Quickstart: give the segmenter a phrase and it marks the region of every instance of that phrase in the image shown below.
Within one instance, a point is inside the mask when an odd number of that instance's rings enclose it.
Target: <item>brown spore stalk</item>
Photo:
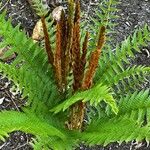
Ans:
[[[44,34],[45,46],[45,47],[48,57],[49,64],[50,63],[53,67],[54,58],[52,50],[50,41],[48,31],[46,24],[45,17],[43,16],[42,15],[41,20]]]

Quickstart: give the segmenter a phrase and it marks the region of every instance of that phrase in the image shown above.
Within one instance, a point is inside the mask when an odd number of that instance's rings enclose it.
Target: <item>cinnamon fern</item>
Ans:
[[[0,139],[3,140],[12,132],[18,130],[28,133],[33,134],[34,138],[31,144],[35,150],[47,150],[51,149],[58,150],[70,150],[74,149],[81,143],[91,146],[97,144],[106,145],[112,142],[127,142],[133,140],[140,141],[144,139],[148,142],[150,141],[150,97],[148,89],[140,90],[139,86],[146,81],[150,73],[150,67],[141,65],[139,66],[130,64],[131,60],[135,58],[135,54],[141,52],[142,46],[147,46],[150,41],[150,28],[147,24],[143,27],[136,29],[134,33],[125,39],[122,43],[118,44],[114,47],[114,42],[112,34],[115,26],[112,20],[119,17],[115,15],[116,7],[118,3],[116,0],[105,0],[101,1],[98,9],[95,18],[91,18],[91,22],[84,20],[81,15],[80,4],[80,0],[68,0],[68,10],[61,10],[60,20],[54,20],[51,16],[47,20],[48,10],[44,9],[41,0],[33,0],[32,5],[37,12],[41,19],[44,37],[44,45],[36,43],[21,30],[19,25],[14,28],[11,24],[11,19],[6,19],[6,12],[0,13],[0,37],[2,37],[0,44],[0,48],[9,48],[1,59],[0,64],[0,71],[2,75],[13,81],[15,85],[19,88],[23,98],[26,97],[27,101],[26,105],[22,107],[21,111],[0,111]],[[17,56],[9,65],[4,59],[13,54]]]

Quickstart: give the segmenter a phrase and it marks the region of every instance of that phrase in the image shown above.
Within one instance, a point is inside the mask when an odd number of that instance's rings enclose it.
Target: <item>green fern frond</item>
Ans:
[[[6,21],[5,18],[5,13],[2,14],[0,14],[0,27],[1,25],[0,32],[1,37],[2,35],[3,40],[1,44],[2,44],[3,47],[5,44],[5,47],[9,45],[10,49],[4,56],[5,57],[10,55],[16,52],[18,54],[17,59],[13,62],[16,64],[20,62],[21,60],[22,64],[21,62],[22,66],[24,63],[26,66],[26,68],[28,64],[28,68],[33,69],[32,71],[36,71],[38,74],[42,75],[43,72],[48,74],[48,76],[51,74],[49,70],[50,70],[50,66],[48,65],[47,56],[45,50],[37,45],[38,44],[34,43],[32,39],[26,36],[24,32],[20,31],[20,27],[19,25],[14,28],[13,27],[11,24],[11,20]],[[18,62],[15,63],[15,61],[16,61]],[[38,66],[40,67],[37,67]]]
[[[107,74],[107,73],[102,76],[100,80],[105,84],[111,86],[112,86],[116,85],[119,91],[124,91],[128,92],[127,89],[122,89],[122,87],[130,87],[130,90],[135,88],[136,85],[141,84],[141,82],[146,81],[146,77],[148,77],[150,72],[150,67],[138,66],[128,67],[128,68],[124,70],[119,72],[118,66],[114,66],[116,65],[112,66],[112,70],[109,69],[109,74]],[[135,82],[135,86],[134,84]]]
[[[56,102],[56,100],[54,103],[54,99],[58,98],[59,95],[58,94],[56,87],[53,82],[52,82],[49,80],[44,80],[38,77],[34,72],[30,72],[26,70],[23,68],[19,68],[11,66],[11,65],[0,63],[0,72],[3,72],[3,76],[4,75],[8,77],[8,79],[13,80],[13,81],[18,87],[23,94],[22,96],[24,97],[28,97],[29,101],[28,99],[27,105],[30,105],[32,102],[32,109],[36,108],[37,110],[38,108],[38,106],[42,105],[43,108],[44,102],[46,106],[50,108],[50,107],[55,106]],[[43,109],[42,107],[41,109],[40,113]],[[43,104],[43,105],[41,104],[42,102]],[[45,109],[44,109],[45,111],[47,110]]]
[[[120,10],[116,8],[116,6],[119,2],[115,0],[102,0],[104,1],[100,1],[100,3],[98,7],[95,11],[95,17],[90,17],[89,21],[90,20],[91,22],[86,26],[88,26],[88,30],[91,32],[91,36],[89,37],[91,37],[89,45],[90,45],[89,50],[92,51],[96,48],[95,41],[95,36],[98,35],[99,30],[98,32],[99,27],[104,25],[104,27],[105,25],[107,30],[106,33],[108,36],[106,41],[107,43],[105,46],[107,50],[107,46],[109,42],[107,41],[113,41],[113,39],[110,39],[110,36],[113,32],[114,34],[114,28],[117,24],[112,20],[118,18],[118,16],[116,14],[117,10],[118,11]]]
[[[14,28],[12,26],[10,20],[6,21],[5,18],[5,13],[1,14],[0,15],[0,34],[3,38],[3,41],[0,43],[2,48],[8,46],[11,48],[4,54],[4,57],[10,56],[15,53],[17,53],[17,58],[12,62],[11,66],[2,63],[0,64],[1,68],[0,67],[0,72],[3,72],[18,85],[19,85],[20,90],[23,90],[23,96],[29,96],[30,100],[29,104],[33,99],[36,100],[36,101],[38,105],[38,100],[45,102],[48,102],[50,105],[47,106],[51,106],[54,96],[56,99],[56,95],[58,95],[51,67],[48,63],[47,55],[44,49],[40,47],[36,44],[30,38],[26,37],[25,33],[21,32],[18,26]],[[53,102],[53,107],[55,104],[55,102]],[[39,95],[36,95],[38,91]]]
[[[98,80],[102,81],[105,80],[105,82],[109,84],[109,82],[112,83],[112,81],[114,81],[114,84],[118,84],[115,82],[123,79],[122,77],[126,74],[128,78],[129,80],[129,71],[132,78],[133,76],[136,82],[142,75],[146,76],[146,72],[148,76],[149,71],[149,67],[144,68],[139,66],[140,67],[134,68],[135,67],[128,69],[130,68],[125,69],[125,64],[129,64],[129,58],[133,58],[134,56],[134,52],[136,51],[140,52],[139,46],[146,46],[150,40],[150,31],[148,26],[146,24],[145,27],[142,29],[136,30],[136,31],[131,39],[131,37],[129,37],[124,41],[120,47],[118,45],[115,52],[114,53],[110,47],[107,52],[104,51],[101,58],[99,62],[99,67],[95,78],[96,82]],[[136,77],[138,77],[136,80],[135,75],[139,75]],[[110,80],[113,79],[118,79],[115,81],[116,80]],[[128,76],[126,73],[128,72]],[[119,80],[119,76],[120,74],[120,78]],[[142,74],[139,74],[140,73]],[[117,78],[114,78],[115,77]],[[130,80],[129,81],[130,83]]]
[[[43,145],[43,142],[46,142],[44,141],[43,141],[38,137],[37,138],[37,139],[34,139],[32,140],[34,141],[29,144],[33,147],[34,150],[40,150],[44,148],[46,150],[48,150],[48,148],[45,143]],[[38,138],[40,139],[38,140],[37,140]]]
[[[75,137],[74,139],[74,134],[78,137],[78,133],[68,133],[63,128],[59,126],[60,129],[56,128],[56,126],[53,126],[54,124],[52,121],[50,124],[50,119],[46,120],[46,118],[41,118],[37,117],[34,113],[29,112],[23,113],[24,112],[8,111],[2,111],[4,112],[0,112],[0,129],[1,127],[0,134],[0,139],[3,140],[7,137],[8,137],[8,133],[18,130],[35,135],[38,138],[34,140],[31,145],[36,149],[34,150],[41,150],[41,148],[50,149],[56,149],[61,148],[62,150],[71,149],[73,148],[71,147],[77,143],[77,141]],[[55,124],[56,125],[56,121]],[[61,146],[60,144],[61,142]]]
[[[119,4],[119,2],[115,0],[103,0],[99,5],[99,9],[95,11],[96,14],[98,18],[97,20],[93,20],[94,24],[99,26],[100,24],[98,23],[98,19],[102,25],[108,26],[108,28],[113,29],[111,28],[115,26],[115,23],[112,22],[112,18],[113,19],[119,18],[118,17],[115,13],[120,10],[117,8],[116,9],[116,5]]]
[[[62,139],[64,139],[66,138],[65,134],[61,131],[52,126],[48,123],[45,121],[44,123],[44,120],[37,117],[32,113],[33,114],[26,114],[21,112],[11,111],[2,111],[4,112],[0,112],[0,129],[1,127],[0,134],[1,136],[5,135],[4,132],[6,133],[6,134],[16,130],[20,130],[24,132],[30,133],[37,136],[42,137],[56,136]]]
[[[99,84],[90,89],[82,92],[79,92],[75,94],[71,97],[51,110],[51,111],[55,111],[53,112],[57,113],[63,110],[64,111],[68,108],[75,103],[79,101],[87,102],[88,101],[90,102],[90,106],[91,105],[97,106],[101,101],[103,101],[109,105],[110,105],[114,113],[117,113],[118,111],[118,109],[116,105],[115,101],[113,97],[113,95],[110,91],[110,88],[105,85]]]
[[[47,7],[44,6],[46,5],[44,5],[42,0],[30,0],[31,2],[31,6],[34,7],[32,8],[36,10],[36,12],[39,16],[43,16],[47,15],[49,10],[48,11]]]
[[[121,99],[119,105],[119,111],[117,115],[113,117],[113,116],[101,118],[97,118],[93,121],[82,135],[82,140],[84,140],[86,144],[92,145],[97,144],[107,145],[107,144],[112,142],[116,142],[116,141],[120,143],[124,141],[128,142],[132,140],[140,141],[145,138],[148,142],[150,139],[150,126],[149,128],[150,120],[150,114],[149,116],[150,108],[150,101],[149,90],[145,90],[147,91],[136,92],[131,95],[129,95],[126,97]]]
[[[56,137],[50,137],[46,139],[47,138],[42,139],[38,137],[37,140],[33,140],[35,141],[30,144],[33,146],[34,150],[41,150],[43,148],[45,150],[49,150],[50,148],[56,150],[61,150],[59,149],[64,150],[69,150],[73,149],[74,146],[77,145],[77,140],[73,138],[70,136],[70,137],[66,139],[68,140],[62,140]],[[76,134],[77,136],[79,135],[77,134]]]
[[[34,150],[42,150],[40,149],[49,150],[50,149],[47,144],[49,140],[49,137],[48,139],[44,138],[43,140],[39,137],[36,138],[38,139],[34,139],[32,143],[29,144],[33,147]]]
[[[55,36],[56,31],[56,27],[54,25],[53,27],[54,21],[51,16],[48,16],[46,19],[47,26],[49,35],[50,42],[53,50],[54,48],[55,50],[56,42],[56,34]]]

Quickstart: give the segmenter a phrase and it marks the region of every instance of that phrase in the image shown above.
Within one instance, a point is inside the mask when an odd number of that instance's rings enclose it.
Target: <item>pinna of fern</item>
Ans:
[[[116,141],[120,142],[134,140],[138,141],[143,139],[150,140],[149,115],[150,99],[149,90],[137,91],[118,96],[115,86],[122,91],[127,92],[120,88],[120,81],[125,86],[131,89],[131,80],[135,85],[139,84],[138,80],[143,81],[146,79],[141,76],[147,76],[150,70],[150,67],[136,66],[125,68],[129,63],[128,58],[133,57],[135,51],[139,51],[140,46],[146,46],[150,40],[150,31],[147,25],[142,29],[139,29],[130,37],[121,44],[121,46],[117,46],[116,51],[112,52],[111,46],[107,41],[107,33],[109,26],[109,19],[105,22],[101,24],[102,20],[95,22],[99,26],[96,32],[99,31],[95,46],[93,46],[93,40],[89,41],[89,37],[94,37],[89,32],[85,32],[83,38],[80,34],[80,4],[79,0],[68,0],[68,15],[62,10],[60,20],[56,20],[56,24],[55,49],[52,45],[52,41],[44,14],[40,14],[43,26],[45,45],[45,49],[34,42],[22,32],[19,30],[19,26],[13,28],[11,24],[10,20],[5,21],[5,13],[0,14],[0,26],[1,24],[0,34],[3,38],[0,47],[10,46],[10,50],[5,53],[4,57],[8,56],[15,52],[18,54],[16,58],[10,66],[4,62],[0,62],[0,71],[15,83],[23,93],[23,97],[27,96],[29,101],[26,106],[22,108],[22,112],[10,111],[2,111],[0,114],[0,139],[7,137],[9,133],[16,130],[20,130],[32,134],[36,136],[32,144],[35,149],[55,149],[70,150],[82,142],[88,145],[100,144],[105,145]],[[83,126],[83,119],[89,115],[86,111],[86,104],[90,104],[98,111],[91,116],[91,120]],[[115,4],[115,0],[105,0],[105,5],[109,7],[108,12],[105,8],[105,17],[109,17]],[[38,3],[41,0],[33,0]],[[67,79],[71,76],[71,80]]]

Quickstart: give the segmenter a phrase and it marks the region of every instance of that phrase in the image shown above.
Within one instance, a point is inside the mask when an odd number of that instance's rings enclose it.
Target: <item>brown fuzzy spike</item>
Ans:
[[[80,45],[80,2],[78,1],[76,1],[75,12],[74,22],[73,33],[72,51],[72,65],[74,80],[73,84],[73,88],[74,92],[75,92],[81,88],[82,80],[83,76],[82,73],[84,72],[83,70],[81,58]],[[85,103],[81,102],[77,102],[79,103],[74,104],[71,109],[70,119],[69,123],[68,128],[72,130],[73,129],[77,129],[81,130],[84,117],[85,107]],[[86,56],[84,56],[86,52],[85,52],[86,50],[84,49],[83,59],[84,57]]]
[[[81,21],[80,20],[80,1],[78,0],[76,0],[75,5],[75,13],[74,17],[75,15],[74,19],[74,23]]]
[[[61,39],[62,39],[61,45],[62,49],[61,58],[61,66],[62,80],[62,85],[64,88],[65,90],[67,86],[67,75],[68,69],[67,65],[68,67],[67,62],[68,62],[66,53],[67,47],[67,22],[64,12],[62,12],[61,19],[61,23],[62,35]]]
[[[83,43],[82,50],[81,63],[81,68],[82,72],[81,76],[83,77],[81,77],[83,81],[85,67],[86,63],[86,57],[88,44],[89,34],[89,32],[86,32],[86,35]]]
[[[106,28],[107,27],[104,26],[100,27],[99,37],[97,45],[97,50],[100,51],[101,51],[102,48],[105,43],[106,38],[105,40],[106,37],[105,36]]]
[[[58,84],[59,89],[61,92],[64,91],[64,86],[66,85],[66,81],[65,64],[65,58],[66,42],[66,23],[64,11],[62,11],[60,20],[58,21],[57,22],[56,29],[57,27],[56,34],[56,46],[54,62],[56,75],[56,79]]]
[[[80,32],[78,25],[79,24],[75,24],[74,28],[73,37],[73,42],[72,51],[73,67],[73,72],[74,80],[73,87],[74,91],[77,91],[81,86],[81,69],[80,54],[80,35],[79,30]]]
[[[72,48],[73,34],[74,22],[73,24],[74,14],[74,0],[68,0],[68,11],[67,26],[67,38],[66,53],[66,58],[65,62],[66,66],[66,74],[67,74],[71,71],[72,67],[72,57],[71,59],[72,55]]]
[[[98,63],[99,58],[101,51],[102,48],[105,42],[105,27],[101,27],[100,30],[100,31],[97,47],[96,51],[95,51],[92,53],[88,68],[88,69],[85,75],[84,81],[83,81],[81,89],[84,90],[85,90],[91,87],[94,75],[95,75],[96,70]],[[75,129],[82,130],[82,128],[84,117],[86,105],[84,102],[81,101],[77,103],[72,106],[71,116],[70,121],[71,123],[69,125],[69,129]],[[86,49],[83,49],[83,54],[85,54],[81,56],[86,57],[84,56],[86,53]],[[86,38],[85,43],[87,43],[88,37],[88,32],[87,34],[87,38],[86,36],[85,40]],[[78,82],[80,81],[79,79]]]
[[[43,15],[41,18],[44,35],[45,43],[45,48],[48,56],[48,60],[51,65],[53,66],[54,58],[53,53],[51,47],[49,36],[46,24],[45,18]]]
[[[73,37],[72,52],[73,66],[73,70],[74,80],[73,87],[74,91],[80,90],[79,89],[81,86],[81,72],[82,72],[81,68],[80,53],[80,5],[79,1],[76,1],[75,10],[74,24],[73,33]]]
[[[96,51],[92,52],[89,64],[88,69],[86,72],[84,80],[82,85],[82,89],[86,90],[87,89],[91,87],[93,78],[94,77],[97,66],[98,65],[99,55],[100,54],[99,51]]]
[[[84,80],[82,84],[82,89],[85,89],[83,90],[90,88],[92,84],[94,75],[95,75],[96,69],[98,65],[98,61],[101,53],[101,51],[105,42],[105,28],[103,25],[100,29],[100,32],[97,44],[97,48],[96,51],[92,52],[91,57],[90,59],[88,68],[85,75]]]
[[[61,39],[62,41],[61,36],[62,33],[61,32],[61,27],[59,23],[57,23],[56,28],[57,28],[56,35],[56,47],[54,60],[55,72],[56,79],[58,86],[59,90],[63,91],[62,90],[61,86],[62,82],[62,78],[61,67],[61,49],[62,51],[61,46],[61,41],[62,43]]]

